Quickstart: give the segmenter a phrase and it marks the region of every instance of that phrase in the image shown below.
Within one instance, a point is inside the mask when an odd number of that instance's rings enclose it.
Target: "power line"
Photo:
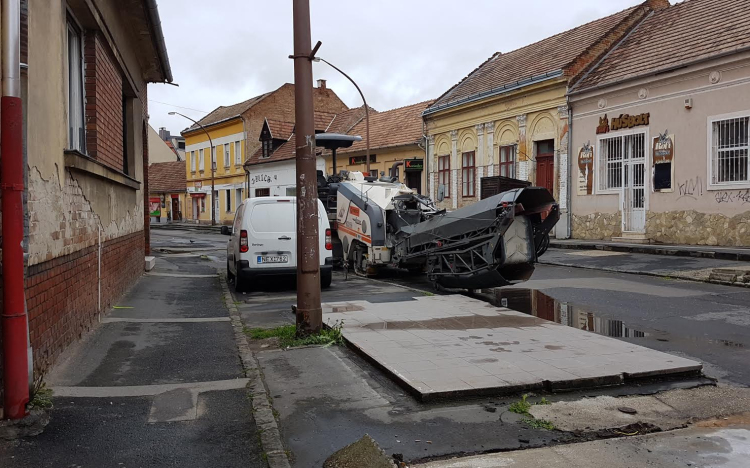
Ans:
[[[205,111],[187,107],[180,106],[163,102],[151,99],[148,99],[148,101],[156,103],[173,107],[182,109],[195,111],[197,112],[208,113],[208,111]]]

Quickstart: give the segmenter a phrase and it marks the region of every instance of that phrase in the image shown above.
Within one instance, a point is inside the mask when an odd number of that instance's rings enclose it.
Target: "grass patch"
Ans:
[[[436,295],[435,294],[431,292],[427,291],[424,291],[421,293],[425,296],[431,297]]]
[[[544,397],[537,403],[533,404],[528,401],[528,395],[524,394],[521,400],[513,403],[509,406],[509,411],[526,417],[521,420],[532,428],[539,429],[554,430],[555,428],[554,424],[550,421],[534,418],[529,412],[533,405],[548,405],[552,403]]]
[[[287,325],[270,329],[255,328],[251,329],[246,329],[245,332],[253,339],[259,340],[271,338],[278,338],[281,347],[295,347],[313,345],[324,345],[326,346],[343,344],[343,335],[342,333],[343,321],[337,321],[322,330],[318,333],[303,337],[297,337],[296,325]]]
[[[47,385],[40,380],[34,383],[33,393],[28,404],[30,408],[43,409],[51,409],[53,405],[52,400],[53,390],[45,386]]]

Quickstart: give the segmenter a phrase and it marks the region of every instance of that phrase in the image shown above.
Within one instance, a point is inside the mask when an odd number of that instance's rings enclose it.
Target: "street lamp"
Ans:
[[[167,113],[170,115],[179,115],[189,120],[200,127],[208,137],[210,148],[209,147],[211,166],[211,183],[212,187],[211,200],[211,224],[216,225],[216,217],[215,210],[218,197],[216,197],[215,186],[215,177],[216,163],[214,159],[214,147],[209,133],[204,126],[193,119],[179,112],[172,111]]]
[[[366,167],[368,176],[371,176],[370,169],[370,147],[369,116],[369,110],[363,93],[355,81],[340,69],[324,59],[317,57],[313,57],[312,61],[318,62],[322,61],[340,73],[350,81],[356,88],[362,98],[365,110],[366,130]],[[319,40],[313,51],[317,51],[322,44]]]

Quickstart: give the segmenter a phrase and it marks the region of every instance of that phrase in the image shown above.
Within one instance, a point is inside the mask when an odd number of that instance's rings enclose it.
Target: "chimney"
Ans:
[[[326,86],[326,80],[324,79],[318,79],[317,82],[318,88],[323,89],[327,89]]]
[[[170,139],[170,132],[164,127],[160,127],[159,130],[159,136],[162,140],[166,141]]]
[[[669,8],[671,5],[669,0],[648,0],[645,2],[647,6],[651,8],[652,10],[657,11]]]

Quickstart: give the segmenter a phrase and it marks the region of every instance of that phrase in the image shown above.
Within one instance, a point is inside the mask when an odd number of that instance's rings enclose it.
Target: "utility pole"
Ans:
[[[214,146],[209,132],[205,127],[193,119],[181,113],[172,111],[167,114],[170,115],[179,115],[189,120],[201,128],[206,135],[209,141],[209,152],[211,167],[211,183],[212,187],[211,200],[211,224],[212,226],[216,224],[216,207],[218,203],[218,198],[215,191],[215,177],[216,165],[214,151]]]
[[[304,335],[317,332],[322,328],[322,312],[321,301],[317,185],[312,87],[312,61],[318,49],[311,49],[311,33],[309,0],[293,0],[293,19],[294,55],[290,57],[294,60],[295,95],[296,180],[297,212],[297,299],[296,314],[297,334]]]

